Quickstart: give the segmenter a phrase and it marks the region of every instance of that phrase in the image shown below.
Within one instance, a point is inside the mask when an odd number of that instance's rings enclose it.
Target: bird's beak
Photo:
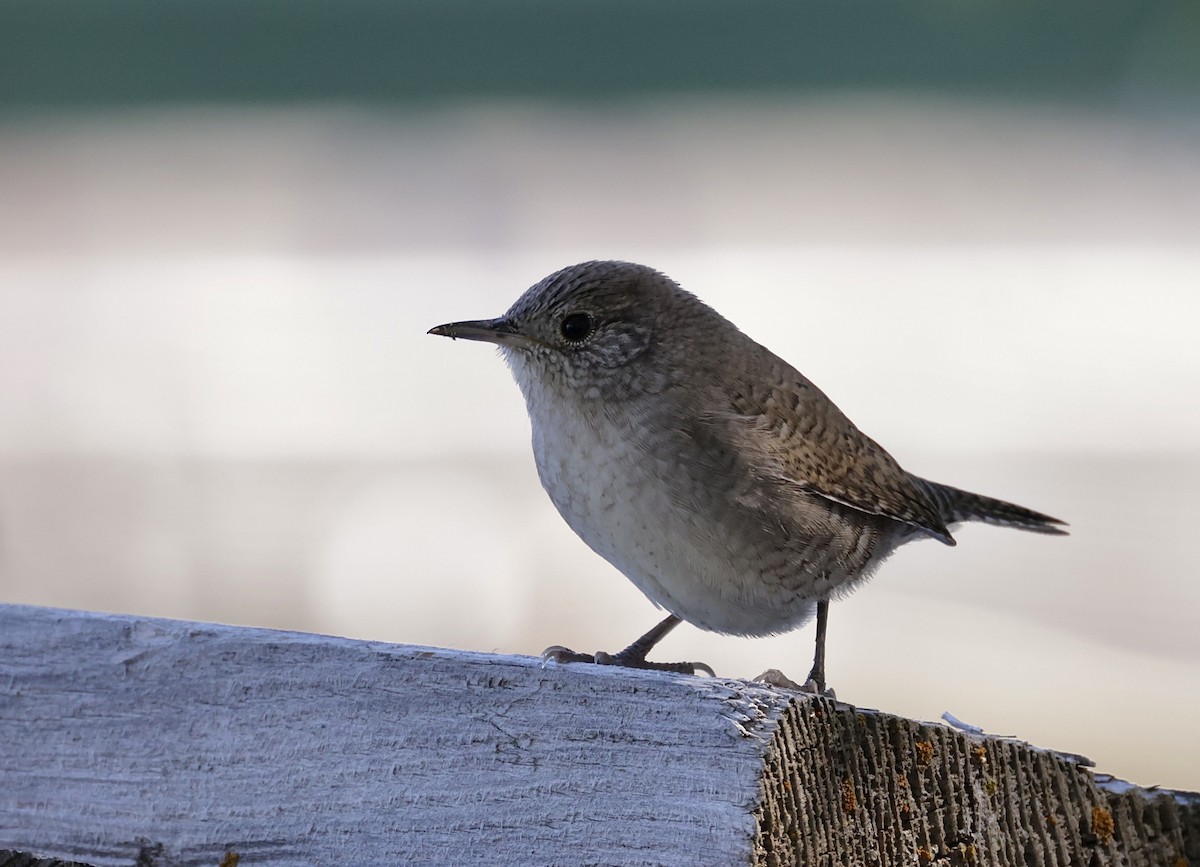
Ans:
[[[453,339],[463,339],[488,342],[500,345],[509,345],[526,341],[524,337],[517,333],[511,322],[503,317],[492,319],[454,322],[437,326],[429,330],[429,334],[449,337]]]

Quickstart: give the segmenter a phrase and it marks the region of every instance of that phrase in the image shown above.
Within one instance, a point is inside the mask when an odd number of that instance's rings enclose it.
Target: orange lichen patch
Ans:
[[[1189,863],[1186,858],[1182,857],[1178,857],[1174,862],[1173,867],[1189,867]]]
[[[922,846],[917,848],[917,854],[919,859],[922,864],[928,864],[932,862],[934,858],[933,852],[929,848]]]
[[[981,765],[986,765],[988,761],[986,746],[978,745],[972,749],[972,755],[975,761]]]
[[[976,864],[978,859],[978,852],[976,846],[973,844],[967,844],[963,849],[963,854],[965,859],[968,864]]]
[[[240,859],[240,855],[232,850],[228,850],[224,855],[220,861],[218,867],[238,867]]]
[[[923,766],[928,765],[932,758],[934,753],[934,744],[930,741],[916,741],[914,745],[917,755],[918,764]]]
[[[1091,811],[1092,825],[1092,831],[1101,843],[1105,845],[1109,844],[1112,840],[1115,829],[1115,823],[1111,812],[1106,808],[1099,806],[1094,806]]]
[[[849,777],[843,779],[842,788],[842,805],[844,810],[849,813],[854,811],[857,807],[857,801],[852,781]]]
[[[1058,823],[1058,817],[1052,814],[1046,815],[1046,820],[1047,824],[1051,827],[1057,827]]]

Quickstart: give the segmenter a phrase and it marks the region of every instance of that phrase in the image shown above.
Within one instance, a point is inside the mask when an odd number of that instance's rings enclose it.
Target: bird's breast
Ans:
[[[696,456],[688,454],[688,444],[646,435],[645,419],[592,415],[560,406],[542,409],[533,419],[533,451],[542,485],[566,522],[586,544],[617,568],[655,603],[700,628],[731,634],[760,635],[784,632],[802,625],[811,615],[816,599],[829,592],[820,571],[827,568],[828,550],[804,551],[804,540],[795,539],[800,549],[785,547],[761,525],[751,524],[694,478]]]

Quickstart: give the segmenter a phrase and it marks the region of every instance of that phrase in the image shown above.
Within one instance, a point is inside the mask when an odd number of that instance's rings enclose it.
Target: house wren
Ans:
[[[566,268],[533,285],[501,318],[437,325],[430,334],[496,343],[527,401],[536,466],[543,486],[569,527],[670,616],[620,653],[579,654],[561,647],[549,648],[545,657],[695,673],[702,663],[649,663],[647,651],[682,620],[708,631],[745,636],[765,636],[794,630],[817,614],[817,643],[809,687],[824,691],[824,639],[829,599],[852,591],[901,544],[928,536],[954,546],[949,527],[962,521],[976,521],[1059,535],[1061,521],[1022,507],[926,480],[906,472],[885,450],[864,434],[807,378],[669,278],[647,266],[615,261],[592,261]]]

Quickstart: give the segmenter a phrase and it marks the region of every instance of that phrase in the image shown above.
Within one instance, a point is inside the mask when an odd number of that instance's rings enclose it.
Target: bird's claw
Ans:
[[[794,681],[781,671],[777,669],[768,669],[752,680],[777,688],[816,695],[836,701],[836,695],[833,689],[828,687],[821,688],[815,678],[811,676],[802,684]]]
[[[836,701],[837,699],[836,694],[833,688],[821,683],[810,677],[800,687],[800,691],[812,694],[821,697]]]
[[[546,648],[540,655],[543,663],[563,663],[578,662],[593,663],[597,662],[596,657],[576,652],[563,646],[556,645]]]
[[[580,662],[601,665],[606,665],[645,670],[651,670],[694,675],[699,671],[715,678],[715,671],[705,663],[693,662],[662,663],[649,661],[642,657],[627,655],[623,652],[616,654],[600,651],[590,655],[577,652],[565,647],[556,645],[545,649],[541,655],[542,663],[567,663]]]

